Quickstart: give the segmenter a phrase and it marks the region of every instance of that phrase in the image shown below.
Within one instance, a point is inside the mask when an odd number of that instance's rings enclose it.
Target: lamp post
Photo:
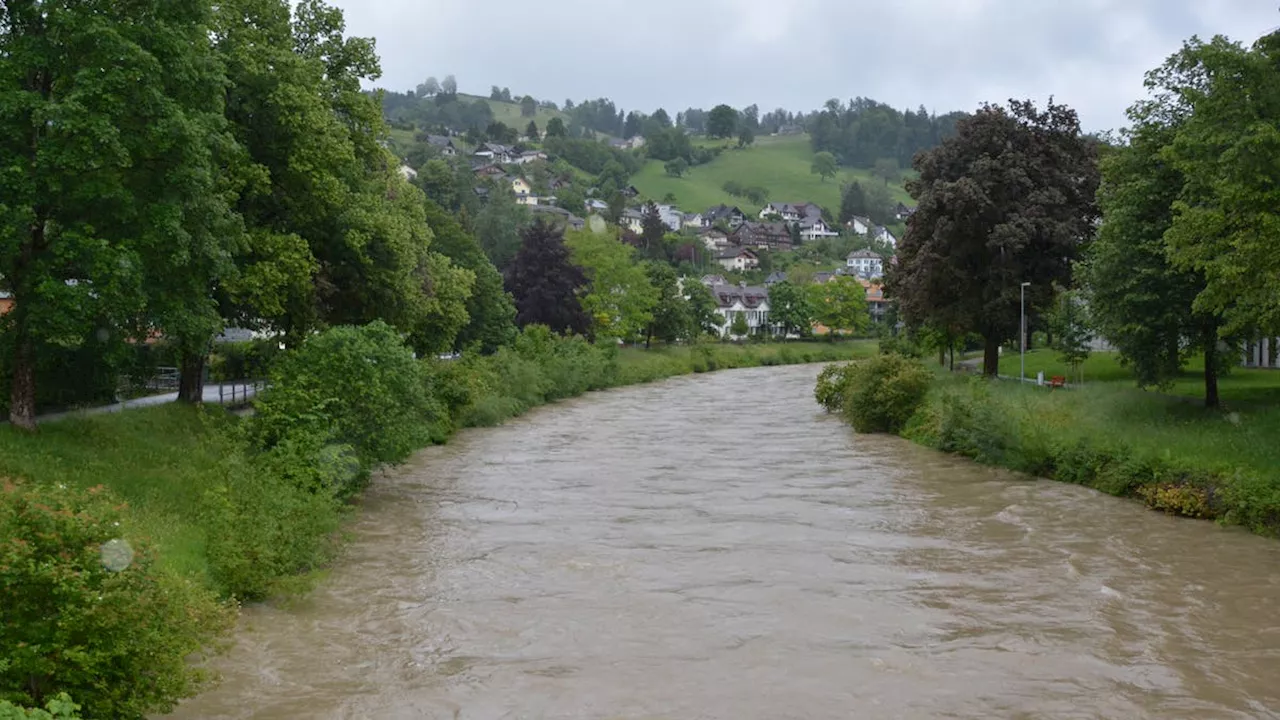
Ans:
[[[1020,336],[1020,361],[1021,365],[1020,382],[1025,383],[1026,374],[1025,369],[1026,319],[1025,318],[1025,294],[1026,288],[1032,283],[1028,282],[1022,282],[1020,287],[1021,295]]]

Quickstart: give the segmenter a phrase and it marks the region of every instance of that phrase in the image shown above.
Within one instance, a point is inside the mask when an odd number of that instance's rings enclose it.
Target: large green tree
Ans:
[[[736,131],[738,122],[738,111],[730,106],[722,104],[714,107],[708,115],[706,124],[707,134],[713,138],[728,138],[733,137]]]
[[[572,263],[561,231],[541,218],[537,219],[522,232],[522,243],[514,259],[506,271],[506,287],[514,297],[517,311],[516,322],[521,327],[537,324],[546,326],[557,333],[589,335],[591,330],[591,318],[583,309],[579,296],[579,291],[589,283],[582,269]]]
[[[815,315],[815,309],[808,294],[803,287],[784,280],[769,287],[768,297],[769,307],[769,319],[771,323],[780,327],[784,337],[796,334],[804,337],[810,335]]]
[[[1227,337],[1253,333],[1280,334],[1280,213],[1280,31],[1263,37],[1250,50],[1219,36],[1208,43],[1193,39],[1151,76],[1150,81],[1171,112],[1181,115],[1176,133],[1165,154],[1186,179],[1174,208],[1174,218],[1165,236],[1175,266],[1204,273],[1205,285],[1194,301],[1197,312],[1223,317],[1222,334]]]
[[[509,187],[498,185],[490,188],[487,201],[476,215],[474,221],[474,230],[476,237],[485,253],[496,267],[503,271],[511,262],[520,248],[522,233],[529,223],[529,211],[517,203]]]
[[[426,220],[434,234],[432,249],[446,256],[456,265],[474,273],[473,290],[466,302],[467,321],[454,338],[453,349],[458,350],[473,348],[483,353],[490,353],[514,341],[516,332],[514,323],[515,309],[511,296],[504,289],[501,275],[486,256],[473,236],[467,232],[453,216],[428,199],[426,206]]]
[[[684,295],[688,303],[693,339],[704,335],[718,333],[723,319],[717,311],[719,306],[710,288],[705,285],[690,278],[686,278],[684,284]]]
[[[1098,331],[1117,348],[1124,362],[1134,370],[1139,386],[1166,387],[1174,381],[1191,356],[1199,351],[1205,355],[1205,405],[1218,406],[1217,378],[1226,365],[1219,353],[1219,331],[1224,322],[1220,312],[1196,306],[1208,283],[1204,271],[1174,264],[1166,238],[1175,220],[1175,206],[1185,189],[1187,178],[1169,158],[1170,148],[1190,112],[1169,89],[1169,75],[1161,70],[1148,76],[1148,84],[1155,93],[1153,99],[1137,103],[1128,111],[1132,125],[1122,146],[1108,152],[1102,163],[1102,183],[1098,196],[1104,219],[1083,266],[1082,278],[1088,293],[1090,315]]]
[[[811,173],[819,175],[824,182],[828,179],[834,177],[838,174],[838,165],[836,157],[830,152],[823,151],[815,154],[811,164]]]
[[[0,247],[0,275],[15,304],[3,321],[7,371],[11,374],[10,419],[15,426],[31,429],[36,425],[36,366],[50,349],[82,346],[91,334],[117,336],[163,322],[185,331],[216,328],[217,315],[207,302],[207,281],[222,250],[223,232],[231,233],[222,201],[215,149],[224,145],[221,109],[223,79],[209,47],[210,8],[200,0],[141,1],[124,4],[87,0],[83,2],[6,2],[0,9]],[[189,257],[194,273],[147,291],[148,272],[143,259],[161,256],[172,266]]]
[[[581,292],[581,305],[592,320],[593,333],[595,337],[633,340],[642,334],[653,320],[653,311],[658,299],[658,292],[650,283],[645,267],[637,261],[635,249],[621,242],[614,232],[597,233],[590,230],[566,232],[565,244],[569,249],[571,263],[583,269],[589,283]]]
[[[855,335],[866,331],[871,323],[866,298],[866,290],[857,280],[848,276],[837,276],[824,283],[808,286],[809,300],[815,320],[828,328],[830,339],[834,340],[837,334],[841,331]]]
[[[646,269],[650,285],[655,289],[656,301],[652,309],[652,318],[646,333],[646,349],[654,337],[665,343],[672,343],[694,335],[693,321],[688,301],[681,291],[675,270],[669,264],[662,262],[647,262]]]
[[[913,327],[946,325],[957,331],[975,331],[984,337],[984,373],[994,376],[998,371],[999,348],[1003,342],[1018,337],[1022,283],[1029,283],[1026,296],[1031,315],[1050,304],[1053,284],[1069,282],[1072,262],[1094,232],[1098,175],[1095,145],[1083,136],[1074,110],[1052,103],[1041,112],[1031,102],[1012,101],[1008,109],[990,104],[957,124],[957,133],[933,150],[917,155],[915,166],[920,176],[907,187],[920,204],[897,251],[898,262],[889,269],[886,293],[898,301],[904,320]]]

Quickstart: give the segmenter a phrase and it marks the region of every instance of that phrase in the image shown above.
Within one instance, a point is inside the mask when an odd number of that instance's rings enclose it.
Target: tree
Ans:
[[[561,138],[566,137],[567,133],[563,119],[557,116],[548,121],[546,127],[546,134],[548,138]]]
[[[769,317],[771,322],[781,328],[784,337],[797,334],[803,337],[810,334],[815,314],[815,310],[807,294],[803,288],[788,281],[782,281],[769,288]]]
[[[513,102],[512,96],[511,92],[509,88],[504,87],[500,94],[500,98],[502,102],[510,103]]]
[[[1178,376],[1193,352],[1205,353],[1205,402],[1208,407],[1218,406],[1217,380],[1226,363],[1218,361],[1219,329],[1223,323],[1220,312],[1196,309],[1196,301],[1207,285],[1204,271],[1177,267],[1171,260],[1166,238],[1174,219],[1174,207],[1187,181],[1183,174],[1165,159],[1177,134],[1177,124],[1184,122],[1166,100],[1157,99],[1138,103],[1128,110],[1132,126],[1125,145],[1108,152],[1102,163],[1102,181],[1099,198],[1104,220],[1081,268],[1091,317],[1098,332],[1115,346],[1125,364],[1134,370],[1139,387],[1168,387]]]
[[[517,203],[507,187],[493,187],[490,192],[488,201],[475,217],[474,226],[476,237],[481,247],[496,268],[505,269],[515,257],[522,242],[522,233],[528,224],[529,216],[527,209]]]
[[[743,121],[742,126],[754,132],[760,127],[759,116],[759,107],[755,103],[743,109],[741,116]]]
[[[456,79],[454,75],[450,74],[445,77],[441,85],[442,93],[447,96],[454,97],[458,94],[458,87]]]
[[[658,108],[649,118],[659,125],[659,127],[666,128],[672,127],[672,121],[668,113],[662,108]]]
[[[721,317],[717,311],[719,306],[712,293],[711,289],[699,282],[690,281],[686,279],[684,286],[684,295],[688,303],[689,318],[694,338],[708,334],[715,334],[719,332],[721,325]]]
[[[441,92],[441,86],[438,80],[433,76],[427,78],[425,82],[418,85],[416,89],[416,93],[419,98],[433,96]]]
[[[744,311],[732,312],[733,317],[729,327],[729,333],[731,337],[738,338],[746,337],[750,332],[750,327]]]
[[[815,154],[811,166],[811,173],[820,175],[824,182],[828,179],[834,177],[838,174],[838,165],[835,156],[829,152],[823,151]]]
[[[537,110],[537,102],[532,96],[526,95],[520,100],[521,110],[521,117],[535,117]]]
[[[504,144],[514,144],[518,139],[518,131],[514,128],[512,128],[499,121],[494,121],[487,126],[485,130],[485,134],[491,141]]]
[[[1165,241],[1173,264],[1179,269],[1202,272],[1205,282],[1193,305],[1200,314],[1221,316],[1220,337],[1280,333],[1280,244],[1274,241],[1280,225],[1280,135],[1276,131],[1280,109],[1280,32],[1271,32],[1248,49],[1219,36],[1206,43],[1194,38],[1148,78],[1148,85],[1166,101],[1166,110],[1180,118],[1165,155],[1185,179]]]
[[[886,187],[892,182],[899,180],[901,176],[901,172],[897,158],[881,158],[876,160],[875,165],[872,171],[872,176],[882,179]]]
[[[738,120],[738,112],[733,108],[727,105],[722,104],[713,108],[707,116],[706,125],[706,132],[710,137],[723,139],[733,137],[737,128]]]
[[[530,120],[525,130],[525,135],[531,140],[536,141],[540,138],[540,134],[536,121]]]
[[[222,151],[234,152],[222,115],[225,79],[211,50],[211,8],[201,4],[179,6],[154,0],[117,7],[93,3],[6,3],[0,14],[0,240],[0,272],[14,307],[3,319],[8,372],[11,376],[9,419],[17,428],[35,429],[38,365],[59,348],[82,348],[99,330],[117,341],[144,334],[152,321],[181,334],[185,352],[209,342],[220,321],[209,293],[236,238],[227,207],[227,190],[221,170]],[[159,278],[159,265],[141,265],[143,256],[176,272]]]
[[[644,205],[641,236],[644,244],[645,258],[650,259],[657,259],[666,260],[665,237],[667,228],[662,220],[656,204],[651,201]]]
[[[738,133],[738,147],[743,148],[754,143],[755,136],[752,128],[748,125],[744,124],[740,129]]]
[[[1058,293],[1057,301],[1048,317],[1049,325],[1053,339],[1052,347],[1059,352],[1060,358],[1071,367],[1073,377],[1081,378],[1081,365],[1090,356],[1090,342],[1092,338],[1088,316],[1088,307],[1079,291],[1075,290],[1064,290]]]
[[[688,302],[681,292],[675,270],[668,263],[658,262],[647,262],[646,269],[650,285],[655,289],[656,301],[652,309],[652,318],[646,334],[646,349],[654,337],[665,343],[674,343],[693,334],[692,319]]]
[[[572,263],[561,232],[540,217],[522,232],[522,244],[506,275],[506,287],[515,299],[517,324],[521,327],[532,325],[544,325],[557,333],[587,335],[591,332],[591,318],[583,309],[578,293],[589,283],[582,269]]]
[[[860,183],[856,181],[852,181],[843,185],[841,196],[841,204],[839,218],[841,224],[847,223],[855,217],[867,217],[869,213],[867,197],[865,191]]]
[[[491,88],[491,92],[489,98],[493,101],[498,102],[502,101],[502,92],[500,86],[493,85]]]
[[[583,213],[585,206],[585,198],[582,192],[573,187],[565,187],[557,191],[557,206],[576,214]]]
[[[626,115],[622,134],[625,139],[633,138],[641,133],[641,129],[642,119],[640,115],[634,111]]]
[[[664,163],[664,168],[667,175],[674,177],[682,177],[684,173],[688,171],[688,163],[682,158],[678,158]]]
[[[448,258],[458,267],[471,271],[474,275],[473,289],[465,304],[467,322],[456,334],[452,349],[459,350],[473,347],[484,353],[490,353],[514,341],[515,333],[514,319],[515,309],[512,298],[504,289],[502,276],[487,257],[474,237],[468,233],[454,217],[432,201],[427,200],[425,218],[434,235],[432,249]]]
[[[416,180],[418,186],[428,198],[443,207],[452,208],[457,207],[457,193],[454,170],[445,160],[437,158],[428,161],[419,168]]]
[[[636,260],[633,248],[619,241],[616,232],[596,233],[588,230],[566,232],[565,243],[569,249],[571,261],[583,270],[589,282],[580,295],[582,307],[591,318],[595,337],[634,340],[645,332],[653,318],[653,309],[658,299],[657,290],[650,284],[646,268]]]
[[[904,320],[912,327],[959,324],[965,331],[975,331],[984,337],[984,371],[993,377],[998,371],[999,345],[1018,336],[1023,282],[1030,283],[1026,292],[1029,314],[1035,316],[1051,299],[1052,285],[1069,281],[1071,264],[1093,232],[1097,211],[1094,198],[1099,183],[1095,147],[1083,137],[1075,111],[1052,103],[1041,113],[1030,102],[1012,101],[1009,109],[991,105],[957,123],[957,134],[915,159],[919,177],[907,187],[920,204],[897,251],[898,262],[889,269],[885,294],[898,301]]]

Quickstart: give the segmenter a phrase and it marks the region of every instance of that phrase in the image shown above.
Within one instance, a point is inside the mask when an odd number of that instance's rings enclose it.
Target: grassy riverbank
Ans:
[[[1188,398],[1142,391],[1119,381],[1098,381],[1078,390],[1056,391],[1010,382],[993,382],[939,372],[925,400],[899,434],[921,444],[974,459],[979,462],[1065,482],[1085,485],[1114,495],[1137,498],[1153,508],[1175,514],[1241,525],[1255,532],[1275,536],[1280,532],[1280,406],[1267,401],[1267,387],[1259,395],[1248,392],[1267,380],[1247,371],[1234,375],[1236,408],[1226,412],[1206,410]]]
[[[84,489],[102,485],[129,505],[126,534],[150,538],[157,548],[162,565],[221,592],[208,551],[209,519],[202,502],[205,493],[222,483],[229,471],[228,456],[234,456],[239,420],[221,409],[167,405],[47,423],[35,436],[0,426],[0,477],[20,478],[38,484],[61,484]],[[450,420],[421,435],[441,442],[457,427],[496,424],[542,404],[593,390],[647,382],[678,375],[732,368],[830,361],[874,353],[874,342],[815,343],[681,346],[648,350],[604,348],[582,344],[572,359],[549,351],[540,356],[536,351],[508,352],[450,363],[433,363],[438,376],[461,380],[472,392]]]

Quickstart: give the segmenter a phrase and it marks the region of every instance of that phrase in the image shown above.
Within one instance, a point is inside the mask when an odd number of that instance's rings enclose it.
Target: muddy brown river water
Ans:
[[[814,366],[724,372],[601,393],[538,410],[501,428],[467,432],[379,479],[365,497],[348,550],[315,592],[288,607],[248,607],[235,649],[217,661],[223,684],[183,705],[173,718],[719,718],[1280,718],[1280,544],[1206,523],[1170,518],[1086,489],[1011,475],[922,449],[896,438],[857,436],[813,403]]]

